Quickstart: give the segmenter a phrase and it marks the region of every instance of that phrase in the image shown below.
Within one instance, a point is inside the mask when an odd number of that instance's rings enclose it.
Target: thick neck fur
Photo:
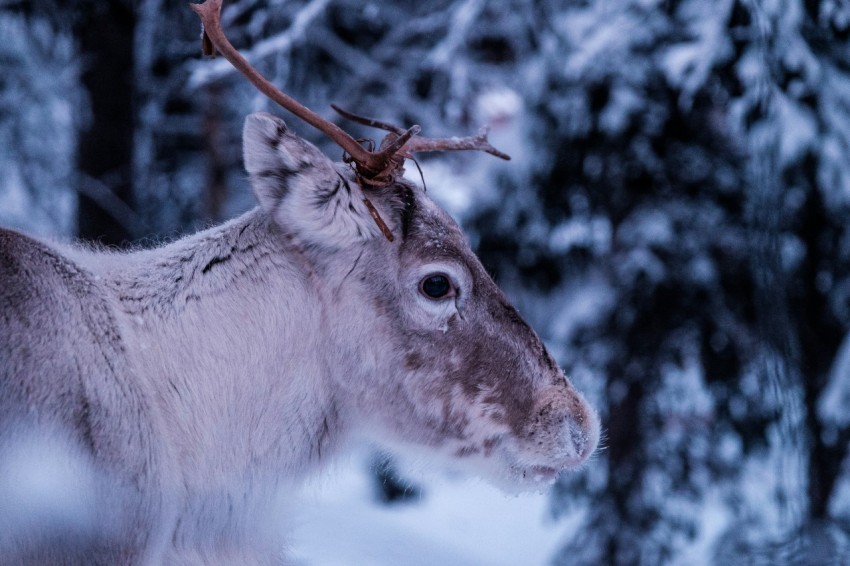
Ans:
[[[330,450],[340,427],[340,414],[327,381],[328,359],[316,353],[327,351],[321,331],[324,324],[322,289],[317,287],[308,262],[290,239],[283,235],[259,208],[230,222],[157,249],[126,254],[75,254],[75,258],[96,274],[113,297],[127,343],[135,345],[130,354],[141,376],[161,383],[152,384],[166,429],[172,432],[172,455],[187,490],[213,492],[256,482],[274,482],[276,477],[298,478]]]

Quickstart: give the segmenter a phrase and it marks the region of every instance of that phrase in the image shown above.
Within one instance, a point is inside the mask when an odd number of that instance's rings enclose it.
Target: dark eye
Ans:
[[[452,287],[449,278],[442,274],[434,274],[423,279],[420,284],[420,289],[423,294],[432,299],[440,299],[445,297],[452,291]]]

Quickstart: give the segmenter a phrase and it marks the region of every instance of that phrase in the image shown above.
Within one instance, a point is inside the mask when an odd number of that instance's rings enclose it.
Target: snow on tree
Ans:
[[[78,83],[79,67],[76,63],[74,46],[68,34],[58,33],[47,20],[27,19],[19,15],[0,12],[0,58],[3,70],[3,79],[0,83],[0,177],[3,181],[0,210],[0,225],[34,229],[44,234],[69,235],[76,229],[72,212],[77,202],[72,187],[74,178],[75,130],[83,120],[75,111],[82,93]]]

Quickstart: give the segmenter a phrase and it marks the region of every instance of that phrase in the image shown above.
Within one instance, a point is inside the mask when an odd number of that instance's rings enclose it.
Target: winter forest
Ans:
[[[375,2],[356,0],[235,0],[224,3],[223,24],[235,46],[276,85],[361,138],[378,138],[380,133],[346,122],[331,111],[330,103],[406,127],[418,123],[429,137],[468,135],[489,124],[491,143],[512,156],[510,163],[473,153],[425,154],[407,173],[460,221],[484,265],[549,347],[578,387],[601,412],[605,445],[581,472],[562,476],[548,497],[555,520],[579,517],[578,526],[550,560],[563,565],[703,563],[708,564],[850,563],[850,31],[850,4],[845,0],[459,0]],[[234,216],[255,205],[241,162],[241,131],[245,114],[262,109],[275,113],[336,160],[342,151],[261,96],[226,61],[201,58],[198,20],[183,0],[0,0],[0,224],[47,236],[86,239],[113,246],[150,245]]]

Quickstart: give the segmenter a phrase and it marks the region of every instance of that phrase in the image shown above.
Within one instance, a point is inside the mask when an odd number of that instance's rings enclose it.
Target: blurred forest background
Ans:
[[[333,117],[329,103],[406,126],[419,123],[427,136],[466,135],[489,122],[493,144],[515,156],[509,164],[471,153],[421,158],[427,188],[464,226],[485,265],[541,335],[577,384],[602,411],[606,445],[584,473],[563,477],[551,494],[553,515],[583,513],[583,526],[553,559],[556,564],[663,564],[695,556],[714,563],[848,563],[850,552],[850,2],[842,0],[460,0],[373,2],[361,0],[234,0],[225,4],[224,26],[234,44],[268,77],[298,99],[362,137],[381,136]],[[183,0],[0,0],[0,223],[41,234],[92,239],[112,246],[160,241],[228,217],[254,206],[241,165],[240,129],[246,113],[263,109],[279,113],[222,60],[201,61],[198,20]],[[286,115],[293,127],[337,159],[341,151]]]

